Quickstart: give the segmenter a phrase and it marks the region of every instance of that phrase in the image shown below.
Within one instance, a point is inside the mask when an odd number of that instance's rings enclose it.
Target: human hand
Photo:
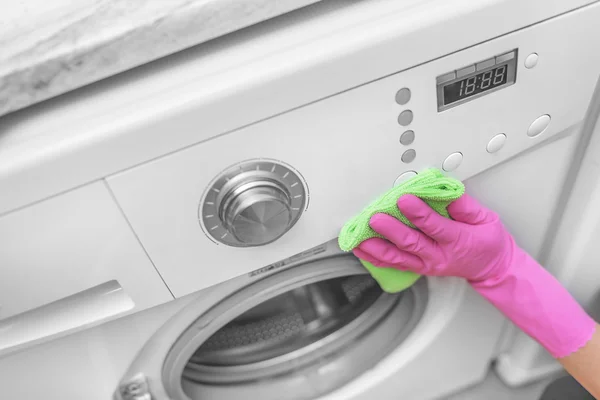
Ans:
[[[369,239],[360,244],[353,252],[357,257],[378,266],[409,270],[423,275],[463,277],[472,282],[482,281],[502,275],[511,264],[512,254],[516,247],[511,235],[504,227],[496,214],[480,205],[475,199],[466,194],[449,205],[448,211],[453,220],[444,217],[438,214],[423,201],[412,195],[404,195],[398,201],[399,210],[420,230],[410,228],[395,218],[385,214],[375,214],[370,221],[371,228],[387,239],[375,238]]]
[[[558,281],[525,252],[516,245],[512,237],[503,226],[497,215],[481,206],[467,194],[450,204],[448,211],[453,220],[441,216],[416,196],[404,195],[398,201],[399,209],[419,230],[408,227],[391,216],[378,214],[371,218],[369,226],[387,239],[375,238],[366,240],[354,250],[356,256],[376,266],[383,266],[412,271],[424,275],[465,277],[471,286],[525,332],[540,343],[556,358],[562,358],[577,351],[590,341],[597,325]]]

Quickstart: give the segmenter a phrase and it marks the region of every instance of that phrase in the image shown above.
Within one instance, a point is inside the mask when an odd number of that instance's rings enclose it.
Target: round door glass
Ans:
[[[275,274],[261,281],[262,289],[245,294],[243,290],[228,299],[230,305],[222,304],[223,309],[212,309],[213,315],[233,314],[232,308],[252,298],[253,303],[210,334],[198,346],[185,365],[180,384],[188,399],[218,398],[222,400],[237,399],[241,397],[280,400],[283,392],[289,400],[306,400],[315,398],[332,391],[359,376],[397,348],[418,322],[426,303],[427,293],[425,280],[420,280],[410,289],[398,294],[385,293],[354,257],[345,255],[297,267],[308,278],[298,279],[285,290],[280,290],[274,295],[265,294],[264,299],[257,294],[276,286],[281,288],[295,271],[287,271],[287,277],[283,274]],[[211,324],[209,319],[197,324],[203,328],[190,328],[191,332],[195,329],[203,329]],[[328,269],[337,271],[335,276],[325,273]],[[321,279],[315,278],[319,273],[326,277]]]
[[[269,300],[239,316],[221,329],[199,348],[190,361],[190,366],[216,367],[245,365],[264,361],[291,354],[317,342],[326,336],[336,332],[370,308],[382,294],[375,281],[368,275],[336,278],[299,287]],[[401,294],[384,302],[378,307],[389,308],[401,298]],[[202,379],[201,375],[195,379]]]

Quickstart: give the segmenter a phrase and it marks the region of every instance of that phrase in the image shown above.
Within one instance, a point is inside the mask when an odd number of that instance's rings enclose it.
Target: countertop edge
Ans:
[[[194,12],[184,8],[167,16],[160,16],[153,20],[149,20],[128,30],[114,30],[114,35],[102,38],[92,38],[74,50],[67,45],[46,54],[28,55],[33,60],[24,67],[18,67],[0,77],[0,117],[32,105],[172,54],[307,6],[323,0],[290,0],[273,3],[267,0],[255,1],[249,13],[247,4],[242,5],[234,0],[219,0],[218,4],[214,2],[202,5]],[[198,29],[192,27],[202,22],[202,27]],[[142,50],[132,52],[131,48]]]

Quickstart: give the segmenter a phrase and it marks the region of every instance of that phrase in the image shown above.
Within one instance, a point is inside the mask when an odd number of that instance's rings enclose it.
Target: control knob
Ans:
[[[262,160],[252,160],[232,167],[215,180],[207,192],[201,206],[201,218],[205,230],[212,239],[231,246],[242,247],[258,246],[270,243],[281,237],[293,226],[300,216],[304,208],[306,195],[303,183],[297,173],[283,164]]]

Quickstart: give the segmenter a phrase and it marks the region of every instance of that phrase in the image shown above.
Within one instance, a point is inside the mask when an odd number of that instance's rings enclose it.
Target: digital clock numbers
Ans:
[[[444,87],[443,91],[444,95],[444,104],[448,105],[466,98],[497,87],[506,84],[507,80],[507,64],[492,69],[453,83]]]
[[[438,78],[438,111],[442,111],[499,89],[505,87],[512,85],[516,80],[516,49],[510,53],[465,68],[475,71],[473,72],[456,78],[457,73],[450,73]],[[444,81],[445,76],[451,78]]]

